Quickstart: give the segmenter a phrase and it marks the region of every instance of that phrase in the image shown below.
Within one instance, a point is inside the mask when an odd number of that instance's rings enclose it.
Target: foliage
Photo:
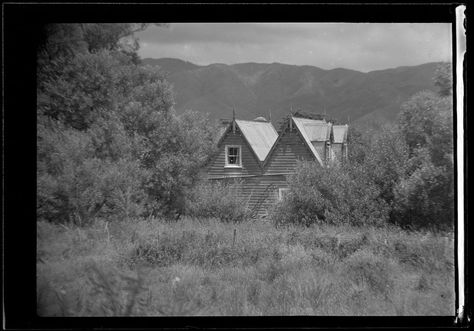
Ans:
[[[294,176],[289,179],[291,193],[287,199],[278,205],[273,214],[277,223],[293,222],[307,224],[315,222],[347,222],[354,224],[374,223],[377,218],[380,224],[388,219],[400,225],[414,227],[449,227],[452,223],[454,212],[453,142],[452,101],[448,91],[451,86],[446,74],[448,66],[442,66],[438,71],[436,80],[441,89],[446,91],[438,94],[428,91],[418,93],[405,103],[396,126],[386,126],[379,132],[368,134],[363,133],[354,128],[349,129],[349,162],[343,166],[330,169],[309,165],[300,167]]]
[[[421,92],[415,95],[402,106],[402,112],[399,118],[399,127],[409,149],[410,156],[407,166],[407,171],[394,189],[394,221],[407,226],[452,227],[454,216],[454,161],[453,138],[453,121],[451,69],[451,64],[443,64],[438,69],[435,81],[440,90],[438,95],[432,92]]]
[[[119,273],[115,270],[104,270],[93,262],[87,266],[88,280],[91,284],[91,291],[89,294],[89,302],[85,303],[88,309],[87,314],[97,314],[101,316],[128,316],[140,314],[146,307],[150,303],[151,297],[145,295],[146,289],[143,285],[143,277],[141,273],[137,271],[136,278],[122,273]]]
[[[159,71],[153,68],[137,66],[130,62],[130,58],[122,54],[106,50],[102,50],[94,53],[80,53],[71,58],[62,57],[49,61],[47,65],[41,66],[38,85],[38,109],[41,114],[60,121],[66,125],[79,130],[86,130],[101,117],[111,114],[118,116],[122,119],[128,130],[141,130],[145,133],[154,127],[147,122],[152,112],[168,112],[173,103],[171,88]],[[138,107],[140,115],[137,114]]]
[[[349,159],[351,166],[355,166],[367,173],[366,180],[376,185],[380,193],[379,197],[385,201],[390,209],[390,220],[403,226],[416,227],[452,227],[454,211],[454,192],[453,125],[451,69],[449,64],[441,64],[434,79],[439,89],[439,93],[424,91],[416,94],[402,105],[402,109],[396,126],[385,127],[379,132],[366,137],[352,128],[349,132],[350,147],[349,152]]]
[[[362,166],[367,175],[366,180],[372,182],[378,187],[380,196],[389,206],[393,201],[393,190],[395,186],[405,175],[407,169],[408,157],[408,148],[405,143],[403,138],[396,128],[392,127],[385,127],[383,131],[373,136],[371,140],[365,161]]]
[[[452,63],[443,63],[438,66],[436,71],[434,81],[439,90],[438,92],[441,97],[449,96],[453,94],[452,87],[453,89],[452,76]]]
[[[441,97],[429,91],[425,91],[415,95],[407,102],[403,105],[399,120],[400,130],[405,139],[410,151],[410,155],[413,155],[414,151],[419,148],[428,148],[433,156],[433,160],[436,162],[442,161],[445,157],[453,151],[453,128],[452,105],[451,97]]]
[[[425,149],[419,149],[415,157],[418,164],[413,172],[401,180],[399,184],[394,188],[394,218],[396,222],[403,225],[413,227],[427,226],[443,228],[444,227],[452,228],[454,216],[454,186],[452,173],[445,168],[433,164],[430,158],[429,152]]]
[[[202,182],[195,186],[186,196],[186,214],[192,217],[203,218],[211,217],[219,219],[225,222],[240,222],[246,219],[250,216],[250,211],[248,207],[248,203],[245,198],[240,198],[238,192],[240,188],[239,182],[232,183],[228,182],[214,181],[216,182]]]
[[[453,252],[454,246],[453,234],[402,230],[398,227],[366,227],[322,224],[308,227],[292,226],[276,228],[268,222],[223,223],[218,220],[183,218],[176,222],[137,219],[124,222],[110,223],[108,231],[101,222],[85,227],[77,227],[38,222],[38,250],[41,254],[41,260],[37,262],[38,302],[39,316],[104,316],[129,314],[133,316],[182,315],[452,315],[455,309]]]
[[[85,224],[90,222],[96,217],[116,216],[129,217],[140,214],[144,193],[140,183],[145,174],[139,166],[138,162],[127,158],[126,150],[130,148],[127,144],[114,146],[108,152],[104,152],[107,145],[102,142],[93,141],[96,135],[71,129],[67,129],[56,123],[52,122],[47,125],[40,124],[38,130],[38,169],[37,214],[39,218],[46,219],[55,222],[73,222],[79,224]],[[114,153],[116,157],[100,158],[98,148],[104,153],[109,154]]]
[[[280,203],[273,212],[272,216],[277,224],[288,223],[295,223],[309,225],[313,223],[352,224],[379,224],[384,222],[387,216],[387,207],[383,200],[379,199],[380,194],[377,187],[367,180],[368,176],[362,168],[321,168],[318,164],[303,162],[299,166],[295,174],[288,179],[290,192],[287,198]]]
[[[184,207],[182,196],[184,191],[193,184],[198,175],[198,171],[215,146],[215,128],[204,115],[189,111],[179,116],[174,113],[172,87],[157,68],[137,65],[134,58],[137,47],[127,48],[124,39],[134,39],[133,32],[143,29],[146,25],[123,24],[59,24],[46,26],[46,35],[38,51],[38,86],[37,91],[38,123],[38,217],[59,222],[73,221],[82,224],[90,222],[96,217],[133,217],[144,214],[169,215],[182,211]]]
[[[132,57],[135,64],[138,59],[136,52],[139,47],[138,41],[134,34],[147,28],[150,25],[146,23],[81,23],[77,24],[47,24],[41,28],[38,49],[38,54],[40,62],[49,60],[63,56],[73,56],[74,54],[87,52],[94,53],[101,50],[110,50],[119,51]],[[154,24],[160,26],[166,26],[163,24]]]
[[[79,130],[86,130],[100,116],[114,108],[113,104],[116,97],[114,89],[115,82],[114,72],[120,64],[109,52],[104,51],[96,54],[84,53],[67,60],[63,58],[51,61],[42,71],[38,86],[38,109],[41,115],[58,120],[66,125]]]
[[[184,196],[186,191],[193,186],[199,176],[199,172],[209,157],[215,150],[217,143],[215,134],[216,130],[214,125],[203,114],[193,111],[187,111],[181,115],[172,118],[159,130],[155,130],[149,142],[143,161],[146,167],[150,170],[151,176],[145,184],[147,189],[147,195],[156,201],[154,205],[150,204],[149,212],[152,214],[171,215],[184,212]]]
[[[370,138],[367,133],[362,131],[354,126],[350,126],[348,130],[347,141],[349,146],[348,151],[348,161],[352,164],[362,164],[365,162],[367,154],[370,150]]]

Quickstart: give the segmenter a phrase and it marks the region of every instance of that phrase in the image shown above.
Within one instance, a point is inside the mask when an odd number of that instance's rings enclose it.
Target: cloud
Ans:
[[[165,28],[153,26],[137,35],[141,41],[141,48],[139,52],[142,57],[174,57],[202,65],[213,63],[276,62],[301,65],[312,65],[327,69],[342,67],[363,71],[376,70],[405,65],[415,65],[428,62],[447,61],[451,60],[451,25],[447,23],[413,23],[408,24],[396,23],[391,24],[383,23],[283,23],[185,23],[181,24],[171,24],[169,28]]]

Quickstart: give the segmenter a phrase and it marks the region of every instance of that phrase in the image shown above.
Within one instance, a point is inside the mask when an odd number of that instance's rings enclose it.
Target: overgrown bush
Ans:
[[[38,147],[37,161],[38,169],[38,217],[57,222],[73,221],[78,224],[87,224],[97,217],[129,218],[140,215],[172,216],[184,212],[183,194],[198,179],[198,171],[215,146],[215,128],[205,115],[196,112],[188,111],[178,116],[173,109],[174,104],[172,86],[167,82],[159,68],[139,65],[137,53],[138,46],[132,34],[145,28],[146,24],[57,24],[46,27],[44,39],[39,46],[37,67]],[[124,37],[128,37],[136,43],[124,44]]]
[[[246,199],[239,196],[238,192],[240,188],[239,182],[224,182],[216,181],[214,182],[201,182],[188,192],[186,199],[186,213],[190,216],[200,218],[217,218],[226,222],[240,222],[246,219],[250,216],[250,210]]]
[[[290,194],[276,206],[272,213],[272,217],[277,224],[294,223],[308,225],[313,223],[352,224],[356,225],[369,224],[381,224],[387,219],[387,204],[379,197],[380,193],[378,189],[372,182],[367,180],[367,176],[358,168],[322,168],[318,164],[307,162],[301,162],[298,167],[296,173],[289,178]]]
[[[88,132],[83,132],[72,129],[67,129],[56,123],[52,122],[46,125],[39,124],[38,138],[37,218],[61,223],[70,222],[82,225],[89,223],[96,217],[130,217],[137,216],[141,212],[144,196],[144,192],[141,186],[145,173],[140,167],[138,162],[125,158],[99,158],[93,141],[94,137]]]
[[[402,179],[398,185],[394,188],[394,204],[393,208],[394,220],[398,223],[404,226],[415,227],[429,227],[441,229],[452,229],[454,216],[454,198],[453,177],[449,170],[441,166],[436,166],[431,162],[429,152],[425,150],[418,150],[416,160],[411,160],[419,163],[411,174]]]
[[[394,188],[406,174],[407,170],[409,157],[408,148],[404,140],[397,127],[391,126],[385,126],[382,132],[373,135],[370,143],[366,152],[365,162],[358,168],[365,173],[364,179],[374,183],[380,193],[380,198],[384,200],[390,207],[393,202],[394,192]]]
[[[404,226],[419,227],[453,228],[454,216],[454,176],[453,123],[451,65],[447,63],[440,65],[436,73],[435,84],[439,89],[438,93],[424,91],[416,94],[402,106],[402,111],[398,120],[398,126],[401,133],[409,150],[409,159],[407,171],[393,190],[394,200],[394,206],[393,221]]]

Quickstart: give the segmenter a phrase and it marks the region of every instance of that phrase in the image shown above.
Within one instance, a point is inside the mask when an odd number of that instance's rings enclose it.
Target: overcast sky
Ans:
[[[341,67],[365,72],[374,70],[441,61],[451,61],[451,23],[418,23],[414,24],[398,23],[273,23],[210,23],[171,23],[167,28],[152,26],[137,35],[141,46],[139,53],[142,58],[152,58],[171,57],[188,61],[201,65],[207,65],[213,63],[223,63],[228,64],[250,62],[270,63],[275,62],[300,65],[311,65],[326,69]]]

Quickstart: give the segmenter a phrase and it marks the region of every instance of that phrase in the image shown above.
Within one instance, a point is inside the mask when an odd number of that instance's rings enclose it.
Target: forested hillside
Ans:
[[[158,59],[143,59],[143,64],[160,67],[168,73],[167,78],[174,86],[176,105],[178,112],[190,109],[209,113],[212,118],[229,117],[234,106],[240,119],[252,119],[261,115],[268,117],[271,110],[272,120],[279,121],[290,109],[321,113],[327,112],[328,116],[344,122],[351,121],[380,123],[393,122],[399,113],[400,105],[414,93],[424,90],[435,90],[433,78],[438,63],[429,63],[417,66],[381,70],[365,73],[341,68],[326,70],[312,66],[300,66],[277,63],[243,63],[231,65],[215,64],[200,66],[177,59],[166,58]]]

